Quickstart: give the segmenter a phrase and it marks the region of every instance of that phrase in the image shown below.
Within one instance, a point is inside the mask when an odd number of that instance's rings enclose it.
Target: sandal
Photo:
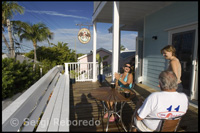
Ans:
[[[108,118],[108,111],[104,116],[105,119]]]
[[[113,115],[113,120],[112,117],[111,119],[112,115],[109,120],[109,122],[114,122],[115,121],[115,117]]]

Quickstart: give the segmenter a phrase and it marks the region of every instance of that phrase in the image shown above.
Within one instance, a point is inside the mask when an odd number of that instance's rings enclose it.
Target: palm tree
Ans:
[[[14,21],[14,29],[16,30],[18,37],[19,35],[20,41],[20,42],[24,39],[30,41],[32,41],[34,49],[34,64],[36,63],[37,59],[36,50],[37,46],[37,42],[41,42],[49,39],[52,39],[53,35],[53,34],[45,24],[41,23],[33,24],[32,26],[32,24],[19,21]]]
[[[62,49],[63,48],[67,50],[68,50],[68,45],[67,47],[68,43],[66,43],[58,41],[57,46],[58,48]]]
[[[121,51],[125,50],[125,47],[122,45],[120,45],[120,49]]]
[[[17,14],[17,12],[21,14],[25,13],[24,12],[24,7],[21,6],[16,3],[18,2],[10,1],[3,1],[2,3],[2,37],[6,45],[9,50],[9,53],[12,53],[12,56],[14,56],[14,45],[12,39],[11,41],[12,37],[11,32],[9,29],[10,42],[11,44],[9,45],[6,39],[4,34],[3,33],[5,31],[5,27],[7,27],[7,26],[10,21],[9,19],[13,18],[13,14]]]

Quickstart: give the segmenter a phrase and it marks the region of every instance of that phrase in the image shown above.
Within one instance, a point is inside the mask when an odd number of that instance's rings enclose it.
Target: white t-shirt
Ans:
[[[149,128],[153,130],[156,130],[159,124],[160,120],[150,120],[144,119],[145,117],[158,118],[165,118],[179,116],[185,114],[188,108],[188,100],[187,96],[183,93],[177,92],[172,92],[163,91],[159,92],[155,92],[149,95],[145,100],[143,104],[138,110],[137,112],[140,118],[143,118],[143,123]]]

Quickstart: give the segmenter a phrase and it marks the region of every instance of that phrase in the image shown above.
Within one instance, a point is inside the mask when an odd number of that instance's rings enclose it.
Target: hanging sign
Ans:
[[[81,43],[85,44],[89,42],[91,38],[91,34],[89,30],[87,28],[83,28],[79,30],[81,31],[78,32],[78,38]]]

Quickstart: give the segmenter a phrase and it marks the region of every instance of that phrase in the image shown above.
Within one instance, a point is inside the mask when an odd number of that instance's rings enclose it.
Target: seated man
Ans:
[[[146,117],[151,118],[164,118],[180,116],[185,114],[188,108],[188,99],[186,95],[184,93],[176,91],[178,85],[176,75],[171,71],[164,71],[160,73],[159,78],[159,85],[161,89],[161,92],[154,92],[147,97],[141,107],[135,112],[136,114],[134,117],[134,123],[139,130],[142,131],[158,131],[159,127],[159,124],[160,120],[151,120],[145,119]],[[135,130],[132,131],[136,131],[136,128]]]

